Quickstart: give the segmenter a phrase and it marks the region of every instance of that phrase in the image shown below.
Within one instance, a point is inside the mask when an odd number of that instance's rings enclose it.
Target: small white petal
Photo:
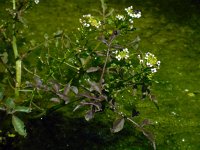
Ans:
[[[34,0],[35,4],[38,4],[39,2],[39,0]]]

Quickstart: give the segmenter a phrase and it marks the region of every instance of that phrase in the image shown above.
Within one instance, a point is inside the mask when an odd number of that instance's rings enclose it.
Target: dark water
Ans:
[[[140,47],[141,51],[149,51],[155,53],[161,61],[161,68],[157,74],[157,84],[154,84],[153,91],[157,96],[160,108],[158,111],[151,102],[144,101],[138,105],[141,117],[150,119],[154,122],[154,126],[150,128],[155,133],[157,146],[159,150],[198,150],[200,146],[199,140],[200,136],[200,79],[199,81],[200,73],[200,10],[199,12],[200,5],[198,0],[170,0],[166,1],[162,0],[158,1],[154,0],[149,1],[139,0],[132,1],[128,0],[110,0],[107,5],[121,11],[128,6],[132,5],[137,9],[142,10],[142,18],[135,22],[137,29],[135,34],[140,36],[141,40]],[[71,149],[109,149],[130,150],[134,149],[141,150],[152,149],[149,143],[141,134],[134,130],[131,126],[127,125],[124,131],[116,135],[112,135],[109,130],[111,122],[105,123],[101,120],[95,120],[90,123],[88,123],[79,118],[69,118],[63,119],[55,114],[48,119],[36,122],[30,123],[30,132],[33,127],[32,134],[21,145],[24,150],[28,147],[31,149],[56,149],[60,150]],[[41,0],[41,2],[28,13],[26,18],[29,25],[28,31],[32,32],[27,34],[30,39],[35,38],[39,41],[42,39],[45,33],[51,34],[58,29],[65,29],[67,33],[75,30],[79,24],[79,19],[83,14],[94,13],[93,9],[100,8],[100,1],[92,0],[61,0],[53,1]],[[1,8],[3,7],[4,2],[0,0]]]

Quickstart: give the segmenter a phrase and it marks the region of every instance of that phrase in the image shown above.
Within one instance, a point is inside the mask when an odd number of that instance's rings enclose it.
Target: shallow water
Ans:
[[[141,39],[140,48],[143,51],[150,51],[156,54],[161,62],[161,68],[156,75],[157,81],[153,87],[153,91],[157,97],[160,109],[158,111],[154,105],[149,102],[145,101],[138,105],[141,117],[151,119],[155,124],[151,129],[155,133],[158,150],[167,150],[171,149],[178,150],[198,150],[200,147],[199,138],[200,140],[200,107],[200,62],[199,58],[200,54],[200,11],[198,11],[200,5],[198,1],[192,0],[183,1],[179,0],[175,1],[169,0],[167,1],[161,0],[157,3],[156,0],[148,1],[144,1],[138,0],[134,1],[122,0],[118,2],[111,0],[108,6],[121,10],[128,6],[132,5],[137,9],[141,9],[143,14],[142,18],[135,22],[136,29],[135,35],[139,35]],[[59,0],[50,2],[46,0],[41,0],[40,4],[32,9],[32,12],[27,14],[27,20],[29,23],[29,30],[33,32],[27,36],[31,39],[37,37],[38,42],[42,39],[45,33],[51,34],[58,29],[66,29],[66,32],[70,32],[76,29],[79,23],[79,19],[83,14],[92,13],[92,9],[100,8],[99,2],[92,0],[79,1],[77,0]],[[103,126],[103,131],[99,130],[99,135],[93,131],[90,135],[88,130],[84,128],[84,134],[80,136],[89,136],[90,138],[85,142],[95,149],[125,149],[129,150],[133,149],[133,145],[132,141],[135,137],[128,134],[132,129],[128,125],[123,134],[123,132],[115,136],[104,136],[109,133],[109,126],[104,124],[101,120],[97,120],[91,124]],[[134,149],[151,149],[147,141],[139,143],[138,140]],[[65,142],[61,142],[60,149],[66,149],[61,145]],[[71,149],[78,149],[82,146],[77,147],[71,147]],[[78,136],[78,132],[75,131],[76,135],[71,134],[71,136]],[[71,144],[80,138],[80,137],[69,143]],[[86,145],[82,143],[86,149],[90,149]],[[65,128],[66,134],[70,131]],[[96,134],[96,138],[91,136]],[[1,5],[4,2],[0,1]],[[88,125],[83,123],[83,126]],[[59,143],[58,140],[55,144]],[[142,137],[140,140],[144,140]]]

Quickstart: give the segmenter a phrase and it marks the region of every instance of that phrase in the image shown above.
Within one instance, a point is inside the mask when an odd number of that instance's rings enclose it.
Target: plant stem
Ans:
[[[109,56],[111,48],[111,45],[115,37],[114,35],[110,40],[108,44],[107,45],[108,49],[107,50],[106,58],[103,68],[100,80],[101,85],[103,83],[103,79],[105,72],[106,67]]]
[[[16,22],[15,20],[16,16],[15,16],[16,14],[13,15],[13,22],[12,31],[13,35],[12,40],[12,46],[14,54],[15,60],[15,65],[16,75],[15,79],[16,77],[15,86],[15,96],[17,97],[19,96],[19,92],[21,84],[21,59],[19,57],[17,45],[16,30]],[[13,2],[13,9],[14,13],[15,13],[16,9],[16,2],[15,0],[11,1]]]
[[[103,79],[106,67],[109,55],[110,50],[110,46],[107,51],[106,58],[103,68],[100,80],[100,83],[104,82],[103,81]]]

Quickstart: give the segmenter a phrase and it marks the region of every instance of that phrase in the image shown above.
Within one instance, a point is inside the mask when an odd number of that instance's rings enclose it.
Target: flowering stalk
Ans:
[[[13,34],[12,41],[12,46],[14,54],[15,60],[15,67],[16,73],[15,77],[16,75],[15,80],[15,96],[18,97],[19,95],[19,91],[21,84],[21,59],[19,57],[17,45],[16,30],[16,24],[15,20],[16,14],[13,15],[13,19],[12,34]],[[14,0],[12,1],[13,5],[13,10],[15,13],[16,9],[16,1]]]

